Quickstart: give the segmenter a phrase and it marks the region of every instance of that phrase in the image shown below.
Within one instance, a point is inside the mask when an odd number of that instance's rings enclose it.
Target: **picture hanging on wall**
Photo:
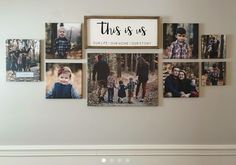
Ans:
[[[202,86],[218,86],[225,85],[226,83],[226,62],[202,62],[202,69],[201,82]]]
[[[45,25],[46,39],[46,59],[81,59],[82,57],[82,27],[80,23],[46,23]]]
[[[170,59],[197,59],[198,57],[198,43],[199,25],[195,23],[168,23],[164,23],[163,26],[163,58]]]
[[[226,58],[226,35],[202,35],[201,38],[201,57],[204,59],[222,59]]]
[[[163,93],[164,97],[169,98],[177,97],[184,98],[195,97],[199,97],[199,63],[197,62],[166,62],[164,63],[163,64],[163,89],[164,87]]]
[[[49,99],[78,99],[82,98],[82,63],[46,63],[46,98]]]
[[[88,105],[91,106],[157,106],[158,104],[158,54],[153,54],[135,53],[131,54],[121,53],[107,53],[103,54],[95,53],[89,53],[88,56]]]
[[[157,16],[84,16],[85,26],[85,47],[88,48],[136,48],[157,49],[159,46],[159,32],[160,18]]]
[[[40,58],[41,60],[40,44],[40,40],[28,39],[7,39],[6,42],[6,80],[8,81],[19,82],[24,81],[31,82],[40,81],[41,78],[40,73],[41,66]]]

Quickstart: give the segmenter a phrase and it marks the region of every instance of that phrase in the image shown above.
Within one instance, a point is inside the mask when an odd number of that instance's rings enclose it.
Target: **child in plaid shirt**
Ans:
[[[184,28],[180,27],[178,29],[177,27],[176,34],[176,41],[172,42],[170,46],[170,48],[168,54],[169,58],[172,59],[188,59],[192,57],[192,54],[191,49],[188,43],[186,43],[186,30]]]
[[[70,42],[65,36],[65,29],[62,24],[59,29],[59,33],[58,38],[55,39],[54,44],[54,51],[56,56],[58,56],[58,58],[62,59],[66,59],[67,57],[68,52],[70,48]]]

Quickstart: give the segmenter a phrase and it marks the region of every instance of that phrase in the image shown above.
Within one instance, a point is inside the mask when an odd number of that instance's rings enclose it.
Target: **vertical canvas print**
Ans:
[[[201,57],[204,59],[222,59],[226,58],[226,35],[202,35],[201,38]]]
[[[47,23],[45,24],[46,40],[46,59],[81,59],[82,57],[82,39],[81,24],[79,23]]]
[[[201,78],[202,86],[218,86],[225,85],[226,83],[226,62],[202,62],[202,73]]]
[[[148,54],[138,53],[134,54],[116,53],[110,53],[103,54],[93,53],[89,53],[88,56],[88,105],[91,106],[157,106],[158,104],[158,54]]]
[[[197,59],[198,57],[198,43],[199,25],[195,23],[194,24],[188,23],[182,23],[184,24],[178,23],[167,23],[163,24],[163,58],[168,59]]]
[[[27,81],[31,82],[40,81],[40,69],[41,69],[40,65],[40,60],[41,56],[40,51],[40,40],[26,39],[9,39],[7,40],[6,41],[6,80],[16,82]]]
[[[82,98],[82,63],[46,63],[46,98],[49,99],[78,99]]]
[[[173,63],[169,62],[165,62],[164,64],[163,62],[163,88],[164,88],[163,92],[164,97],[169,98],[177,97],[184,98],[195,97],[199,97],[199,63],[195,62],[179,62]]]

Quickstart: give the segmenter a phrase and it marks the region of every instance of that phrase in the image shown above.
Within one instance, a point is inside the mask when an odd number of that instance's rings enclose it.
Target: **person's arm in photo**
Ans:
[[[72,85],[71,92],[71,94],[72,98],[79,99],[80,99],[80,97],[78,93],[76,91]]]
[[[167,76],[165,83],[165,87],[168,92],[171,92],[174,97],[181,97],[181,93],[177,90],[179,89],[176,89],[173,85],[173,81],[172,83],[168,77]]]
[[[46,98],[54,98],[54,85],[51,90],[49,90],[46,94]]]
[[[192,58],[192,49],[188,43],[187,46],[187,58]]]
[[[174,42],[172,42],[170,46],[169,45],[167,51],[168,57],[169,59],[173,58],[174,44]]]

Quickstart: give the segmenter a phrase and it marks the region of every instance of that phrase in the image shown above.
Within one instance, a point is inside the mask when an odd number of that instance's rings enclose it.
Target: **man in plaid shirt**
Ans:
[[[67,58],[68,51],[70,50],[70,42],[65,36],[65,29],[64,27],[60,27],[59,30],[59,34],[58,38],[55,39],[54,44],[54,51],[56,56],[59,56],[57,57],[63,59]]]

